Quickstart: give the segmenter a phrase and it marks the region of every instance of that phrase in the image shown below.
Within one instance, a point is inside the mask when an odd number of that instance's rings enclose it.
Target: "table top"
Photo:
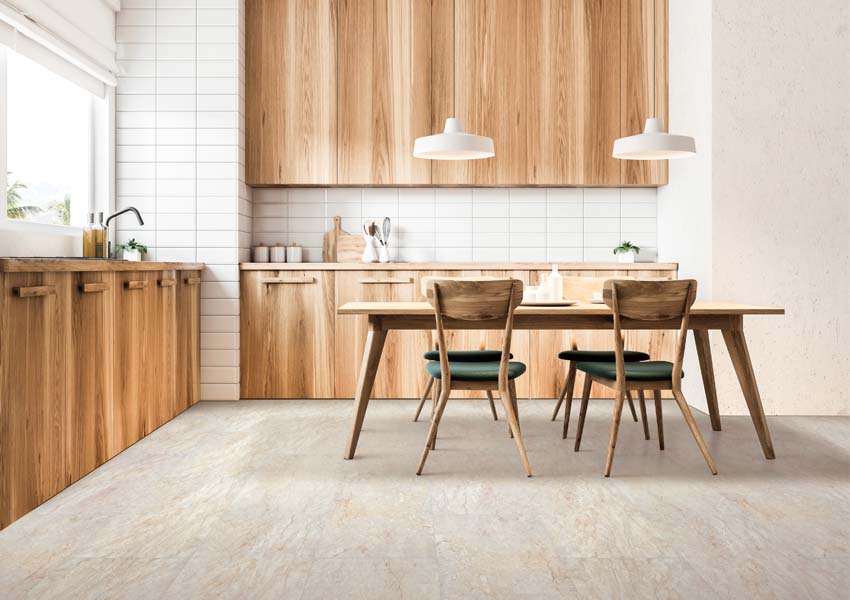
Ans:
[[[347,302],[337,309],[338,315],[405,315],[409,316],[432,315],[434,308],[427,302],[402,302]],[[751,305],[719,301],[696,301],[691,309],[691,315],[783,315],[786,311],[782,308]],[[601,315],[611,315],[611,309],[605,304],[580,303],[570,307],[518,306],[514,315],[586,316]]]

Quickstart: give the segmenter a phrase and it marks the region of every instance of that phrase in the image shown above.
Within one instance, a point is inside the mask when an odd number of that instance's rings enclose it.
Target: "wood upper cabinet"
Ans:
[[[525,94],[527,111],[528,183],[544,185],[619,185],[621,161],[612,157],[613,141],[620,136],[620,0],[532,0],[527,3],[528,87],[517,92]]]
[[[337,133],[336,0],[249,0],[246,5],[246,158],[247,180],[250,185],[266,185],[335,184],[337,180]]]
[[[415,138],[431,134],[430,73],[431,37],[431,0],[338,0],[339,39],[338,48],[338,181],[339,185],[360,184],[429,184],[431,180],[431,161],[413,158],[412,151]]]
[[[332,398],[334,393],[334,275],[332,271],[242,271],[241,278],[240,336],[241,398]]]
[[[200,397],[200,291],[201,275],[200,271],[185,271],[177,273],[177,305],[176,309],[177,327],[176,391],[177,413],[182,412],[199,401]]]
[[[385,342],[381,363],[377,372],[372,394],[373,398],[401,398],[418,397],[426,381],[422,356],[431,346],[431,334],[426,331],[390,331]],[[340,271],[336,273],[336,293],[337,305],[355,301],[412,301],[416,296],[417,271],[370,271]],[[346,315],[336,317],[335,380],[335,398],[352,398],[356,388],[367,331],[367,317]]]
[[[620,128],[621,136],[635,135],[643,131],[646,118],[654,116],[661,118],[665,128],[669,131],[668,110],[668,35],[668,0],[621,0],[620,34],[621,40],[621,70]],[[668,182],[668,161],[646,161],[620,160],[621,184],[625,186],[648,186],[663,185]]]
[[[69,475],[67,456],[68,429],[66,399],[69,387],[65,349],[74,342],[71,337],[71,273],[6,273],[0,275],[2,294],[0,301],[0,528],[4,527],[68,485]]]
[[[109,272],[81,272],[72,274],[71,305],[72,343],[67,347],[68,373],[70,387],[68,399],[70,481],[74,482],[102,464],[118,451],[110,446],[109,434],[113,410],[113,371],[112,367],[114,311],[114,274]]]

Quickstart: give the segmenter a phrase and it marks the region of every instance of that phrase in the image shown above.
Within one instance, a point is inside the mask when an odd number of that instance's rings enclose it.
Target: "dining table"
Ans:
[[[744,316],[784,315],[784,308],[760,306],[717,301],[696,301],[691,308],[688,328],[693,331],[711,425],[714,431],[721,430],[712,354],[709,339],[709,331],[720,331],[735,371],[765,459],[775,459],[775,454],[744,331]],[[344,453],[345,460],[354,458],[387,334],[393,330],[436,330],[434,308],[427,302],[413,301],[357,302],[345,303],[337,309],[337,315],[359,315],[367,317],[367,334],[356,387],[350,433]],[[570,306],[517,306],[512,324],[515,330],[613,330],[613,312],[606,304],[580,302]],[[469,321],[444,319],[445,329],[503,329],[504,322]],[[680,325],[677,321],[629,321],[623,328],[642,330],[678,330]]]

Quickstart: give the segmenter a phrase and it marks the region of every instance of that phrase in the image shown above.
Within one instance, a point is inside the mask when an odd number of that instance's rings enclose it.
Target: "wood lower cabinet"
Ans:
[[[373,398],[399,398],[418,397],[427,379],[423,367],[422,354],[432,346],[431,333],[423,331],[392,331],[387,336],[381,362],[377,372],[372,394]],[[352,301],[413,301],[417,296],[417,271],[377,271],[340,271],[336,273],[336,302],[338,306]],[[335,331],[335,398],[352,398],[355,392],[367,330],[367,317],[349,316],[336,316]]]
[[[177,331],[177,274],[173,271],[151,273],[154,280],[151,285],[153,309],[150,314],[150,320],[152,360],[146,363],[151,369],[144,377],[147,381],[145,434],[152,432],[178,414],[177,399],[177,364],[178,360]]]
[[[200,319],[200,293],[201,271],[184,271],[177,273],[177,299],[176,310],[177,332],[176,367],[176,412],[180,413],[198,402],[200,398]]]
[[[71,307],[72,338],[75,342],[68,346],[68,375],[70,387],[68,399],[68,454],[70,466],[70,482],[75,481],[102,464],[116,453],[109,440],[110,424],[113,417],[113,371],[111,367],[114,338],[113,334],[114,304],[114,275],[109,272],[72,273]]]
[[[66,348],[73,343],[71,336],[71,275],[66,273],[5,273],[0,276],[2,283],[2,298],[0,302],[0,527],[4,527],[67,486],[69,479],[67,442],[68,438],[67,424],[68,412],[66,401],[69,390]]]
[[[243,272],[241,278],[240,334],[241,398],[331,398],[334,394],[334,275],[333,271],[257,271]]]

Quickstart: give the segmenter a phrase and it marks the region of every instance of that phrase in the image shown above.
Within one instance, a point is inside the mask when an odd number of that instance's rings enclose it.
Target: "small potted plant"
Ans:
[[[132,261],[142,261],[142,254],[146,254],[148,250],[146,246],[137,242],[133,237],[127,243],[116,245],[116,250],[121,251],[125,260]]]
[[[635,263],[635,257],[640,251],[640,247],[634,245],[629,241],[624,241],[613,250],[613,254],[617,256],[619,263]]]

